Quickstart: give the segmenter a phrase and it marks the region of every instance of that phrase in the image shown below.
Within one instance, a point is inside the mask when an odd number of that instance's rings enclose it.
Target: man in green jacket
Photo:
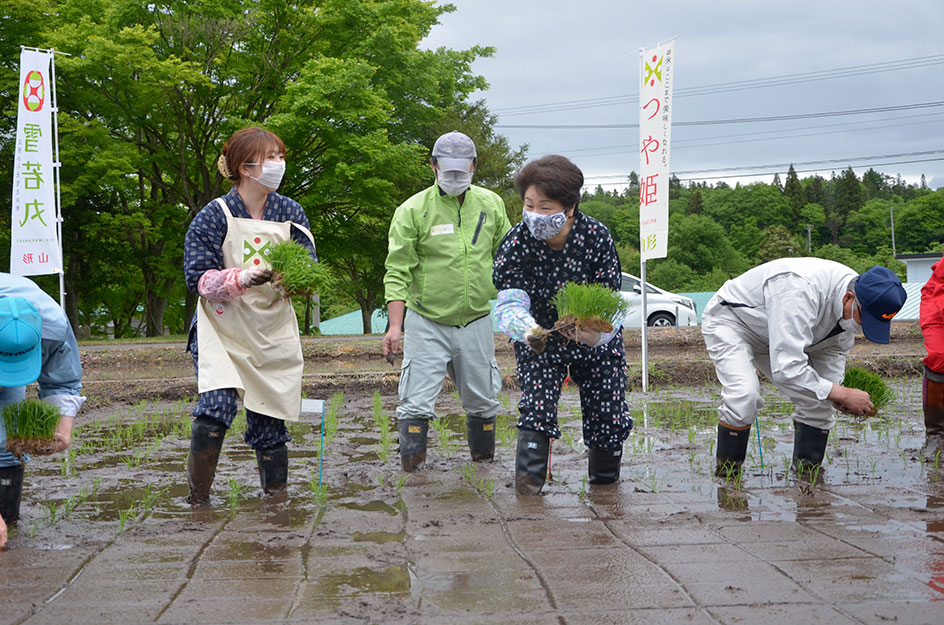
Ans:
[[[501,377],[494,355],[494,337],[489,300],[497,294],[491,280],[494,255],[510,225],[500,196],[470,183],[478,161],[475,145],[467,135],[454,131],[441,136],[433,146],[431,164],[437,183],[413,196],[397,208],[390,226],[384,283],[390,326],[383,340],[383,353],[389,358],[399,351],[401,335],[404,339],[399,395],[398,424],[402,470],[410,472],[422,466],[426,457],[426,441],[429,419],[435,418],[434,406],[447,373],[455,384],[467,417],[468,439],[472,460],[491,460],[494,454],[495,418],[500,404],[496,398],[501,389]]]

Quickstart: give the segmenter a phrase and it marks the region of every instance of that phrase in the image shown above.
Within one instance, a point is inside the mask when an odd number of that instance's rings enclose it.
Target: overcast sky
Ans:
[[[793,2],[710,0],[639,2],[632,0],[451,0],[458,10],[444,16],[423,46],[466,49],[474,45],[495,46],[495,56],[477,61],[472,68],[490,83],[490,89],[474,97],[486,99],[490,110],[500,115],[499,130],[515,145],[530,144],[529,159],[556,152],[569,157],[582,168],[590,187],[602,182],[608,190],[639,166],[637,129],[594,129],[512,128],[508,125],[617,124],[638,123],[639,49],[676,36],[674,122],[723,120],[898,107],[891,111],[816,117],[785,121],[672,127],[671,170],[684,180],[747,173],[750,177],[728,178],[728,182],[773,178],[756,176],[760,172],[785,172],[790,162],[801,172],[813,169],[826,177],[851,165],[860,176],[869,167],[916,182],[924,173],[931,188],[944,187],[944,2],[933,0],[797,0]],[[569,101],[568,110],[541,112],[535,108]],[[736,170],[763,164],[771,167]],[[699,94],[682,95],[699,87]]]

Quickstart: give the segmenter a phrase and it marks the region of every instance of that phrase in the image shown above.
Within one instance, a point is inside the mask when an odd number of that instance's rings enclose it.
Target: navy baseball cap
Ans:
[[[33,382],[39,377],[41,370],[41,339],[42,319],[36,307],[23,297],[0,297],[0,387],[15,387],[24,386]]]
[[[860,307],[861,323],[865,337],[872,342],[884,344],[889,343],[890,329],[890,321],[900,310],[904,304],[907,296],[898,276],[886,267],[875,266],[859,276],[855,286],[855,295]]]

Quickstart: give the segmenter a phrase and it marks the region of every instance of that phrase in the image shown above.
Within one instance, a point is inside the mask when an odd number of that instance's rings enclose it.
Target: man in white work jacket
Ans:
[[[837,262],[815,258],[783,258],[760,265],[725,283],[709,302],[703,314],[702,331],[723,392],[719,415],[716,475],[729,477],[740,472],[750,438],[750,428],[764,404],[755,366],[795,404],[793,465],[799,473],[819,466],[823,461],[829,431],[835,422],[835,409],[854,415],[868,415],[874,408],[866,391],[840,386],[845,372],[845,358],[853,347],[855,335],[861,332],[872,342],[888,344],[891,320],[905,303],[906,295],[898,277],[886,267],[875,266],[861,275]]]

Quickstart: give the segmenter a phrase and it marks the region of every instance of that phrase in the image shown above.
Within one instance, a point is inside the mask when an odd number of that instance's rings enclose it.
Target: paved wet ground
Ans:
[[[519,499],[512,490],[515,394],[504,393],[497,461],[473,464],[466,457],[464,428],[454,397],[444,393],[438,426],[430,429],[430,463],[423,472],[407,475],[399,472],[393,419],[395,396],[336,395],[327,423],[323,458],[320,418],[293,425],[289,494],[285,501],[262,501],[253,456],[237,435],[227,439],[210,509],[193,511],[183,503],[189,425],[187,401],[100,409],[84,415],[72,454],[38,459],[28,468],[21,522],[0,558],[0,624],[85,623],[569,623],[934,623],[944,623],[944,467],[920,461],[917,451],[923,441],[919,379],[896,381],[899,397],[884,413],[864,424],[844,420],[831,435],[827,465],[817,484],[797,479],[786,470],[792,450],[790,407],[771,389],[743,484],[724,483],[712,477],[716,387],[674,388],[629,397],[637,427],[626,445],[620,485],[588,488],[575,391],[566,391],[561,411],[564,435],[552,448],[553,480],[542,497]]]

